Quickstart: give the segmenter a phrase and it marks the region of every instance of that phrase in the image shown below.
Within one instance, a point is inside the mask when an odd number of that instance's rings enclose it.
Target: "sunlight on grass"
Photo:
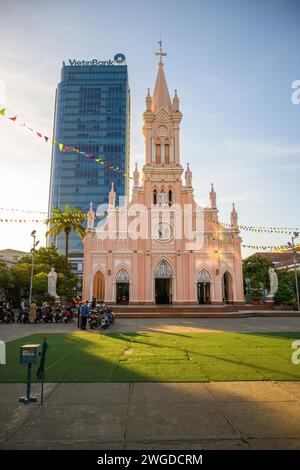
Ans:
[[[256,380],[300,380],[300,367],[291,364],[292,342],[300,337],[300,333],[221,333],[129,333],[101,334],[79,331],[66,334],[47,334],[47,340],[50,347],[47,354],[46,367],[46,381],[51,382],[186,382]],[[44,334],[36,334],[7,344],[7,365],[0,368],[0,382],[24,382],[26,375],[26,367],[19,364],[19,349],[22,344],[30,342],[43,343]]]

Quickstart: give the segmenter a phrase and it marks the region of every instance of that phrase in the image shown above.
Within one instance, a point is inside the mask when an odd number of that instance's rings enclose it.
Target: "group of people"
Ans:
[[[36,304],[33,300],[29,306],[26,305],[25,299],[22,299],[20,305],[20,312],[18,318],[19,322],[24,322],[34,323],[43,322],[54,322],[52,321],[60,322],[64,321],[71,322],[76,311],[76,305],[69,306],[58,304],[51,304],[46,301],[40,304]]]
[[[110,323],[114,322],[112,320],[113,316],[112,309],[104,303],[102,302],[97,302],[96,298],[94,296],[91,302],[87,300],[86,301],[81,307],[80,312],[80,321],[78,325],[78,327],[82,329],[82,330],[86,330],[88,318],[90,317],[91,313],[96,312],[100,316],[107,316],[109,319]]]

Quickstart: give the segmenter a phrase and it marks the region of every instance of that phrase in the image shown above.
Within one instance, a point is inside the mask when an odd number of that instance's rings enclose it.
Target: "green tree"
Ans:
[[[243,261],[243,271],[244,279],[249,278],[252,286],[258,286],[261,282],[265,288],[269,288],[269,274],[268,272],[270,267],[273,267],[273,263],[266,258],[259,256],[253,255]]]
[[[15,284],[15,280],[13,275],[10,270],[4,263],[0,263],[0,293],[5,293],[3,294],[7,295],[8,291],[13,288]]]
[[[63,232],[65,233],[65,264],[67,268],[68,261],[69,241],[69,236],[72,231],[74,231],[78,234],[81,239],[85,236],[85,229],[82,224],[86,218],[85,213],[80,210],[76,208],[72,210],[70,205],[66,205],[64,212],[57,208],[54,209],[53,216],[46,221],[50,226],[50,227],[45,236],[58,235]]]
[[[48,274],[52,266],[58,274],[57,287],[57,291],[59,295],[69,298],[73,297],[78,281],[77,277],[72,273],[70,265],[65,266],[65,256],[58,253],[54,245],[50,247],[42,247],[35,251],[35,257],[33,283],[33,296],[37,301],[49,300],[48,289]],[[29,294],[32,259],[32,255],[25,255],[16,265],[12,266],[9,270],[13,277],[14,283],[14,287],[9,289],[9,299],[18,305],[22,296],[28,298]]]
[[[41,294],[44,294],[48,292],[48,274],[44,272],[42,272],[35,274],[33,277],[33,285],[32,283],[33,292]]]
[[[51,269],[51,267],[54,267],[56,272],[62,272],[66,269],[65,266],[65,256],[58,253],[54,244],[49,247],[42,247],[35,251],[35,255],[34,270],[35,273],[41,272],[48,273]],[[31,264],[32,260],[32,255],[26,255],[19,260],[19,264]],[[70,270],[70,267],[67,268]]]
[[[286,284],[279,284],[278,289],[274,297],[275,302],[286,303],[290,302],[294,298],[294,294],[291,288]]]
[[[78,278],[74,275],[70,276],[66,276],[63,272],[58,274],[57,283],[57,291],[58,295],[60,295],[64,296],[69,300],[70,300],[74,297],[74,293],[77,288]]]
[[[10,268],[15,280],[15,284],[20,288],[24,290],[29,289],[30,284],[31,268],[31,264],[27,263],[23,263],[25,264],[18,264],[14,265]]]

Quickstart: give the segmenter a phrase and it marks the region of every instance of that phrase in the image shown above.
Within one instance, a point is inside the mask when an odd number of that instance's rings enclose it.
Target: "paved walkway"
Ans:
[[[9,449],[184,449],[300,449],[300,382],[220,382],[216,383],[132,383],[46,384],[44,406],[18,404],[18,398],[25,393],[25,384],[0,384],[0,449]],[[243,332],[300,331],[300,318],[251,318],[231,319],[119,319],[108,332],[141,332],[162,331],[166,332],[235,331]],[[76,324],[66,325],[16,325],[0,325],[0,339],[7,341],[27,336],[35,332],[58,333],[77,331]],[[39,396],[40,390],[38,385],[34,385],[33,392]]]
[[[250,318],[246,318],[194,319],[146,319],[117,319],[114,325],[105,331],[101,330],[102,333],[125,332],[127,333],[159,331],[166,332],[199,332],[210,331],[221,332],[225,331],[248,332],[271,332],[300,331],[300,317],[274,317],[268,318],[255,316]],[[77,322],[70,324],[39,324],[35,325],[25,324],[0,324],[0,340],[9,341],[36,333],[66,333],[74,331],[78,331],[77,326]]]
[[[282,382],[278,383],[266,382],[219,382],[221,383],[163,384],[154,383],[116,384],[46,384],[46,399],[43,406],[18,404],[18,398],[25,392],[25,386],[18,384],[0,384],[1,403],[0,408],[0,449],[7,449],[165,449],[300,449],[300,382]],[[35,385],[34,390],[39,394],[39,390]]]

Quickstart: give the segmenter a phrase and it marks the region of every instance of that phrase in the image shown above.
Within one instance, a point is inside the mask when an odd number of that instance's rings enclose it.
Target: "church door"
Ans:
[[[116,286],[116,292],[117,290],[116,299],[116,303],[119,304],[128,304],[129,302],[129,284],[128,282],[125,282],[121,283],[117,283]]]
[[[160,279],[155,279],[155,299],[157,304],[170,304],[171,302],[171,290],[172,292],[171,285],[172,281],[168,278],[169,279],[158,278]]]
[[[198,274],[197,281],[197,293],[198,303],[201,304],[206,304],[211,302],[211,279],[209,273],[204,269]]]
[[[223,302],[225,303],[229,303],[233,300],[232,289],[232,278],[230,273],[226,271],[223,276],[222,281],[222,286]]]
[[[197,285],[198,303],[201,304],[206,304],[210,303],[211,299],[210,294],[210,283],[202,282],[198,282]]]
[[[105,296],[105,281],[104,276],[102,272],[98,271],[95,275],[93,281],[93,297],[95,297],[97,301],[102,302],[104,302]]]
[[[156,304],[168,304],[172,303],[172,271],[170,265],[163,259],[157,266],[155,270],[155,300]]]
[[[126,270],[125,269],[121,269],[118,274],[116,278],[116,303],[119,304],[128,304],[129,302],[129,276]]]

